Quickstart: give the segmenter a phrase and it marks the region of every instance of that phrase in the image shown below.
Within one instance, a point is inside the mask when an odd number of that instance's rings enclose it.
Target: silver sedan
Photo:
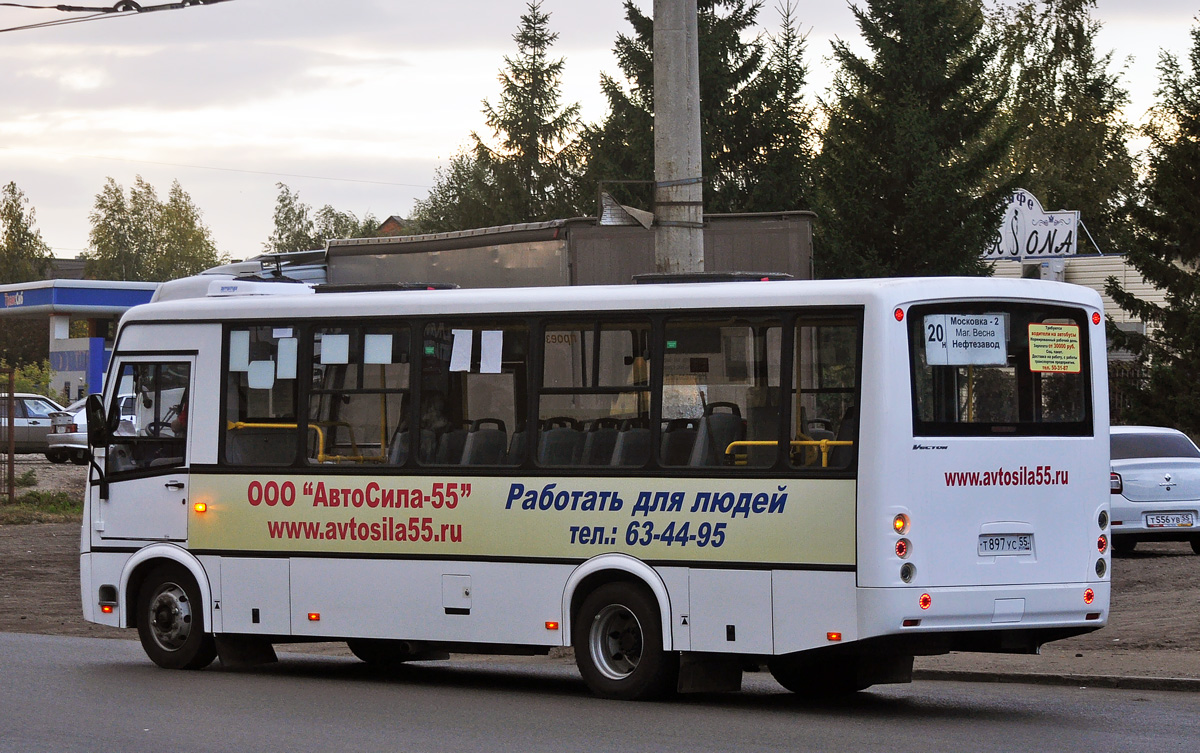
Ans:
[[[1200,449],[1183,433],[1170,428],[1135,426],[1115,426],[1110,429],[1111,455],[1111,527],[1114,553],[1131,552],[1140,541],[1188,541],[1195,553],[1200,554]]]

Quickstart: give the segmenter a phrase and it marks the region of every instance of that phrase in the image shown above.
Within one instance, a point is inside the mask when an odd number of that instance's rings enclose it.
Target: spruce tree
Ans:
[[[1105,291],[1125,310],[1149,325],[1146,337],[1129,337],[1110,325],[1109,331],[1115,342],[1135,352],[1146,371],[1144,387],[1132,395],[1131,416],[1136,422],[1172,426],[1194,435],[1200,435],[1200,385],[1195,378],[1200,372],[1200,25],[1192,28],[1188,71],[1176,56],[1164,52],[1160,58],[1157,102],[1143,135],[1149,139],[1147,174],[1142,186],[1142,202],[1133,210],[1139,234],[1126,259],[1151,284],[1165,292],[1165,306],[1143,300],[1123,289],[1116,278],[1109,278]]]
[[[575,214],[571,175],[576,168],[576,136],[579,126],[579,104],[560,105],[564,59],[550,59],[548,52],[559,35],[549,30],[549,14],[541,12],[541,2],[529,2],[514,38],[518,54],[504,57],[504,66],[497,77],[502,87],[496,105],[483,101],[483,112],[492,134],[490,141],[472,132],[470,150],[455,154],[447,167],[438,170],[434,187],[426,199],[417,201],[413,214],[414,225],[420,232],[439,232],[491,225],[545,220]]]
[[[1103,26],[1091,16],[1096,0],[1024,0],[999,19],[1013,80],[1001,124],[1014,127],[1016,137],[1008,159],[1000,168],[1003,175],[1024,175],[1022,186],[1038,197],[1047,208],[1079,210],[1084,223],[1105,252],[1126,250],[1133,238],[1128,214],[1136,191],[1136,163],[1128,145],[1134,130],[1121,113],[1129,98],[1119,72],[1111,72],[1112,53],[1098,54],[1094,41]],[[1079,240],[1080,252],[1093,249],[1085,233]]]
[[[814,249],[821,277],[864,277],[906,275],[983,274],[987,269],[980,257],[999,224],[1003,202],[1017,183],[1011,178],[994,179],[995,172],[1011,142],[1011,134],[994,130],[1004,92],[996,85],[995,66],[1000,42],[986,33],[980,0],[868,0],[867,9],[852,8],[871,55],[862,59],[843,41],[834,42],[833,55],[840,65],[826,112],[828,120],[818,163],[818,238]]]
[[[715,212],[788,210],[810,208],[811,113],[801,101],[807,70],[803,62],[804,39],[797,30],[794,7],[790,1],[781,7],[781,30],[775,37],[751,36],[762,4],[745,0],[698,0],[698,40],[702,167],[705,184],[705,211]],[[601,88],[608,101],[609,114],[602,123],[586,127],[581,138],[586,166],[576,186],[581,211],[594,211],[596,184],[608,180],[654,180],[653,109],[653,21],[628,0],[624,9],[633,35],[619,34],[613,50],[626,85],[608,74],[601,75]],[[650,193],[617,195],[633,203],[648,206]]]

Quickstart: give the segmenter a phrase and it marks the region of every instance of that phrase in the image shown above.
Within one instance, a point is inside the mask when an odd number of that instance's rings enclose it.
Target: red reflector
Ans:
[[[921,610],[926,610],[930,608],[931,604],[931,596],[927,593],[925,593],[920,596],[919,603]]]
[[[827,632],[827,640],[836,642],[842,640],[842,632]]]
[[[1085,604],[1092,604],[1094,600],[1095,596],[1093,589],[1087,588],[1084,593],[1084,598]]]
[[[1085,619],[1090,621],[1099,619],[1101,615],[1100,613],[1087,613]]]
[[[307,614],[308,621],[320,621],[320,613],[311,612]]]
[[[1099,325],[1101,321],[1101,315],[1097,312],[1092,313],[1092,321],[1094,325]]]
[[[558,630],[560,626],[559,622],[555,621],[545,621],[545,628],[548,630],[554,631]]]
[[[902,308],[897,308],[894,312],[894,317],[897,322],[902,322],[904,318],[904,312]]]
[[[109,614],[113,613],[113,605],[101,605],[101,612],[105,614]]]
[[[1118,526],[1123,525],[1123,521],[1118,520],[1114,520],[1113,522],[1112,520],[1112,525],[1114,525]]]
[[[906,619],[902,621],[902,626],[907,627],[912,627],[919,626],[922,620],[918,619]]]

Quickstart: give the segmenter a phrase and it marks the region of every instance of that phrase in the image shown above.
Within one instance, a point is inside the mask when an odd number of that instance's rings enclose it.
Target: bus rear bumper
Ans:
[[[859,634],[862,638],[910,635],[943,636],[942,640],[928,641],[933,646],[950,646],[943,650],[1033,651],[1044,642],[1099,629],[1107,623],[1110,595],[1110,582],[1101,581],[1090,583],[919,588],[859,588]]]

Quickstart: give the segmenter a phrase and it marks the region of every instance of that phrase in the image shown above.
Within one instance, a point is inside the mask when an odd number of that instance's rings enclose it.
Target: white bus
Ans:
[[[536,654],[571,645],[585,682],[599,696],[638,699],[678,690],[737,689],[744,666],[764,665],[792,691],[824,693],[910,680],[913,656],[952,651],[1035,653],[1043,643],[1103,627],[1109,608],[1107,376],[1101,300],[1087,288],[1039,281],[942,278],[857,281],[776,281],[511,289],[323,293],[303,285],[218,283],[208,297],[136,306],[121,321],[103,398],[93,397],[89,424],[95,449],[82,531],[81,592],[87,620],[136,629],[151,660],[170,669],[273,660],[273,643],[340,640],[364,661],[387,665],[463,652]],[[120,420],[115,405],[121,383],[138,395],[137,421]]]

